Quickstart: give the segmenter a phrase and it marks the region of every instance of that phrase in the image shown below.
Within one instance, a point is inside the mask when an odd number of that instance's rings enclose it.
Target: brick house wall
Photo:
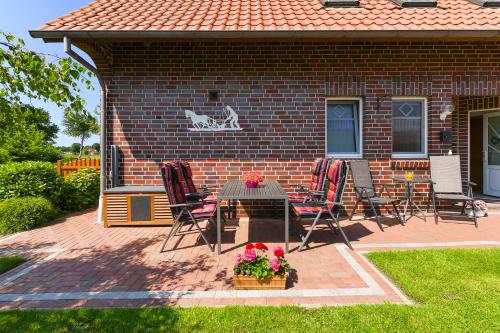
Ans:
[[[417,169],[417,175],[428,175],[428,160],[395,160],[391,158],[392,142],[392,96],[424,96],[428,102],[428,152],[432,155],[446,154],[450,149],[463,155],[463,138],[467,136],[462,119],[458,120],[456,112],[443,123],[439,118],[442,104],[455,102],[461,96],[498,96],[500,91],[500,42],[358,42],[330,42],[326,41],[296,42],[191,41],[187,42],[99,42],[81,47],[91,54],[108,85],[108,145],[115,144],[122,150],[121,180],[123,185],[142,185],[161,184],[158,166],[161,162],[181,158],[192,162],[196,182],[218,189],[226,180],[239,177],[245,171],[261,171],[265,177],[277,179],[286,189],[291,184],[308,183],[310,162],[316,157],[325,156],[325,99],[329,97],[362,97],[364,114],[363,157],[369,159],[375,179],[382,182],[391,182],[390,178],[409,169]],[[215,117],[226,104],[232,106],[238,114],[242,131],[226,132],[188,132],[189,121],[184,114],[185,109]],[[454,126],[454,143],[440,143],[440,130]],[[353,205],[353,194],[349,186],[345,197],[348,209]],[[219,101],[209,101],[209,91],[219,91]],[[426,190],[423,184],[417,197],[422,201]],[[258,206],[252,206],[252,213],[259,214]]]

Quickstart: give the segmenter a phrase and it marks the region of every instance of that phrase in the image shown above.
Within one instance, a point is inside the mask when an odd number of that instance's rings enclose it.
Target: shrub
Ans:
[[[61,195],[63,180],[59,175],[54,164],[47,162],[38,162],[26,161],[24,162],[12,162],[0,165],[0,201],[11,198],[28,197],[45,197],[55,204],[59,204]]]
[[[75,211],[97,206],[99,199],[99,187],[100,189],[99,173],[94,168],[85,168],[71,174],[65,179],[63,189],[63,206],[65,210]]]
[[[26,197],[20,198],[13,198],[0,202],[0,234],[6,234],[29,230],[49,222],[55,217],[57,212],[49,200],[44,198]]]

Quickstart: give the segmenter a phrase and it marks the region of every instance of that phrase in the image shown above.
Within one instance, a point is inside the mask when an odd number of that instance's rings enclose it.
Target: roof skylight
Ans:
[[[338,7],[342,8],[355,7],[359,7],[359,0],[322,0],[325,7],[330,8],[338,8]]]
[[[500,0],[468,0],[470,1],[481,6],[488,8],[500,8]]]
[[[399,5],[404,8],[408,8],[431,7],[436,7],[437,5],[437,1],[435,0],[392,0]]]

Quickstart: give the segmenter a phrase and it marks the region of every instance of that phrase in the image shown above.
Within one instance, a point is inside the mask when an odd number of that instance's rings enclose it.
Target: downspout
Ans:
[[[106,160],[107,156],[106,141],[106,115],[107,87],[102,77],[95,66],[91,64],[74,51],[72,49],[71,39],[64,35],[64,49],[66,54],[67,54],[91,72],[97,77],[100,87],[100,164],[100,193],[98,215],[98,223],[103,224],[103,218],[102,214],[103,210],[103,193],[106,188],[107,181],[106,180]]]

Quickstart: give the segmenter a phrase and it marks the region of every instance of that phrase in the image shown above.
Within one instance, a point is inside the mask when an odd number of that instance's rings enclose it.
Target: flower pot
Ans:
[[[286,285],[286,275],[276,275],[270,278],[259,280],[252,276],[244,275],[233,275],[233,287],[238,290],[284,290]]]
[[[246,182],[245,184],[247,188],[257,188],[258,186],[258,182]]]

